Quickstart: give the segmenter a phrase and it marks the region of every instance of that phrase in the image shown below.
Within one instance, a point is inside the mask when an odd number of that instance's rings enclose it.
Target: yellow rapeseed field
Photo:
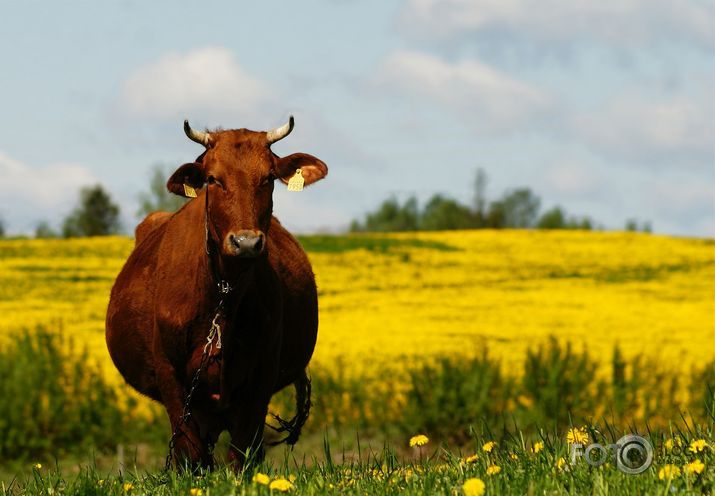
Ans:
[[[617,343],[627,357],[643,354],[686,372],[715,357],[715,241],[629,233],[561,231],[481,231],[469,231],[305,238],[320,290],[320,332],[313,367],[328,368],[342,367],[344,375],[371,375],[395,363],[414,363],[440,354],[476,354],[486,345],[492,356],[502,359],[508,372],[520,373],[526,349],[542,343],[549,334],[587,348],[594,357],[607,361]],[[109,375],[120,381],[109,360],[104,343],[104,316],[111,284],[133,246],[133,240],[123,237],[70,240],[8,240],[0,242],[0,331],[6,340],[17,330],[43,324],[53,328],[59,325],[105,364]]]

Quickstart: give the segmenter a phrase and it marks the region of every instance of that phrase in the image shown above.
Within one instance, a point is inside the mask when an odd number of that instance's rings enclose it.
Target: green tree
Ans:
[[[152,168],[148,191],[139,194],[140,209],[137,212],[137,216],[142,218],[152,212],[157,211],[161,211],[174,212],[183,206],[186,202],[185,198],[175,195],[169,192],[166,187],[167,178],[171,173],[170,169],[156,163]]]
[[[589,231],[594,229],[594,224],[593,220],[589,217],[587,216],[583,216],[578,222],[578,229],[584,230],[588,230]]]
[[[625,231],[636,232],[641,231],[647,233],[652,233],[652,225],[649,221],[645,221],[641,223],[635,218],[631,218],[626,221],[625,226]]]
[[[520,189],[510,190],[505,193],[502,199],[504,214],[504,227],[515,228],[526,228],[533,227],[537,218],[540,206],[540,199],[528,188],[518,188]]]
[[[356,231],[412,231],[418,229],[419,221],[419,212],[416,197],[410,197],[402,206],[394,195],[384,201],[375,212],[367,214],[363,225],[357,222],[351,223],[351,230]]]
[[[505,227],[505,212],[504,205],[503,201],[498,200],[490,203],[487,213],[485,221],[486,228],[487,227],[495,229],[499,229]]]
[[[100,184],[90,187],[86,187],[81,190],[79,206],[64,220],[62,231],[64,237],[98,236],[118,233],[121,227],[119,218],[120,210],[118,206],[112,202],[111,198]]]
[[[420,229],[425,230],[442,230],[467,229],[475,227],[475,217],[469,208],[452,199],[436,194],[428,202],[425,207],[421,216]]]
[[[52,238],[57,237],[57,233],[50,225],[47,221],[40,221],[37,225],[35,231],[35,238],[39,239]]]
[[[542,214],[538,221],[537,226],[540,229],[563,229],[567,227],[566,220],[566,215],[564,211],[560,206],[556,206]]]
[[[6,234],[5,224],[3,219],[4,218],[0,217],[0,238],[4,238]]]

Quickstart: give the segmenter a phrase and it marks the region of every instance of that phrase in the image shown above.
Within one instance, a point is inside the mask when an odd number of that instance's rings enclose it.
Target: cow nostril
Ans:
[[[238,250],[240,250],[240,239],[235,236],[234,234],[230,234],[229,239],[230,242],[232,246],[236,248]]]
[[[263,236],[259,236],[254,246],[254,250],[256,253],[260,253],[262,251],[263,247],[264,240]]]

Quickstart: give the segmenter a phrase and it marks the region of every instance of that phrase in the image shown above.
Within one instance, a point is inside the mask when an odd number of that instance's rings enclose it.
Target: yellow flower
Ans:
[[[269,485],[270,481],[270,477],[268,475],[258,472],[253,476],[252,481],[259,484],[265,485]]]
[[[487,475],[493,475],[497,474],[501,472],[501,467],[497,465],[490,465],[487,469],[486,471]]]
[[[192,496],[202,496],[203,494],[203,490],[199,488],[191,488],[189,492],[189,495]]]
[[[582,428],[573,428],[569,430],[566,437],[568,444],[580,444],[585,445],[589,440],[588,434],[585,428],[581,427]]]
[[[33,468],[37,470],[40,470],[42,468],[42,464],[38,463],[37,463],[33,465]]]
[[[477,478],[469,478],[464,482],[462,486],[462,490],[465,496],[483,496],[485,493],[485,483],[481,479]]]
[[[128,482],[123,484],[123,490],[126,492],[128,492],[132,490],[133,486],[133,484]]]
[[[566,465],[566,461],[565,458],[562,457],[557,460],[556,465],[557,469],[562,470],[564,469]]]
[[[418,446],[419,447],[426,445],[429,441],[428,437],[422,434],[414,436],[409,440],[409,446],[412,447]]]
[[[488,441],[490,442],[485,443],[482,448],[484,452],[491,453],[495,447],[496,447],[497,443],[493,441]]]
[[[672,451],[672,449],[676,446],[681,446],[682,442],[680,438],[670,438],[665,441],[664,446],[667,452],[668,451]]]
[[[474,454],[469,456],[463,460],[467,463],[475,463],[478,459],[478,454]]]
[[[289,481],[293,483],[297,480],[297,479],[296,475],[292,474],[290,474],[288,478]]]
[[[103,485],[105,481],[104,479],[99,479],[98,481],[98,485],[100,486],[104,486]]]
[[[290,490],[294,487],[292,483],[288,480],[284,478],[278,478],[270,483],[269,488],[270,490],[274,490],[282,492],[286,492]]]
[[[658,479],[663,480],[667,479],[669,480],[678,477],[681,473],[680,469],[676,465],[668,464],[663,466],[658,473]]]
[[[697,459],[685,465],[683,469],[683,472],[690,475],[695,474],[701,474],[705,468],[705,464],[698,459]]]
[[[697,439],[699,440],[692,441],[690,445],[689,450],[693,453],[697,453],[702,451],[708,446],[707,442],[703,439]]]
[[[535,443],[534,443],[532,447],[532,452],[536,454],[543,450],[544,446],[544,443],[540,441]]]
[[[518,460],[519,457],[518,456],[516,453],[510,453],[509,455],[510,459],[515,461]]]

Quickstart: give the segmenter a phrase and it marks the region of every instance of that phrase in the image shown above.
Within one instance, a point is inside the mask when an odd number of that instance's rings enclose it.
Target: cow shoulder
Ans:
[[[152,232],[158,227],[166,223],[166,221],[170,218],[172,214],[168,212],[156,211],[158,212],[153,212],[147,215],[143,221],[135,228],[135,246],[137,246]]]

